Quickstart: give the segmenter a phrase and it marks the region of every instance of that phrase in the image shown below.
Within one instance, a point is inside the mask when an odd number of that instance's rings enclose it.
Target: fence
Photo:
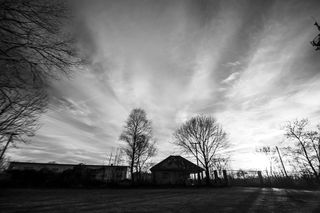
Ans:
[[[261,172],[262,171],[242,170],[225,170],[219,171],[215,170],[214,172],[213,170],[213,183],[216,184],[221,185],[221,184],[225,185],[236,186],[262,186],[263,184],[263,178]]]
[[[311,175],[292,174],[287,177],[281,174],[277,174],[273,173],[272,175],[267,172],[258,171],[252,170],[226,170],[218,171],[214,170],[213,173],[213,184],[219,185],[240,186],[268,187],[293,188],[291,187],[298,188],[307,188],[318,187],[320,186],[319,182],[316,178]]]
[[[226,173],[227,173],[226,177],[229,185],[240,186],[263,186],[264,184],[264,180],[261,171],[243,170],[227,170]]]

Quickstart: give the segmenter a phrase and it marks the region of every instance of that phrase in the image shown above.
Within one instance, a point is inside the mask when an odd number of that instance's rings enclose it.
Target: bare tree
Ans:
[[[63,1],[55,0],[27,0],[23,1],[17,0],[0,0],[0,61],[2,69],[10,70],[11,73],[16,72],[17,77],[23,76],[31,76],[34,78],[43,78],[44,76],[57,77],[62,74],[69,73],[71,65],[76,65],[80,62],[78,56],[76,58],[73,40],[71,34],[63,30],[64,25],[69,22],[70,15],[70,11],[67,6]]]
[[[152,141],[152,130],[151,121],[147,119],[146,112],[142,109],[133,109],[130,114],[127,120],[123,130],[120,136],[120,140],[126,143],[124,150],[129,159],[132,182],[133,183],[135,182],[133,173],[135,169],[136,172],[140,172],[142,167],[145,163],[150,157],[154,156],[155,152],[155,147]]]
[[[107,159],[108,165],[120,165],[122,163],[123,159],[123,149],[119,148],[115,148],[117,149],[115,150],[112,149],[112,150],[108,156],[107,155]]]
[[[12,139],[22,141],[25,136],[32,136],[39,126],[37,122],[40,114],[44,112],[47,105],[47,100],[46,87],[48,79],[56,79],[61,76],[69,74],[73,66],[81,64],[81,59],[75,54],[74,43],[71,34],[61,28],[70,20],[70,11],[67,6],[63,1],[57,0],[52,1],[46,0],[27,0],[23,1],[17,0],[0,0],[0,104],[0,143],[5,144],[2,152],[3,154]],[[14,134],[14,138],[10,137],[11,133]]]
[[[175,144],[182,148],[183,151],[190,153],[199,160],[199,161],[205,169],[206,177],[206,183],[209,184],[210,182],[210,174],[209,170],[212,165],[214,161],[213,161],[222,151],[228,147],[228,142],[226,138],[226,134],[222,128],[213,117],[205,116],[196,116],[187,121],[180,127],[176,130],[174,134],[175,139]],[[198,156],[197,152],[199,152],[199,156]]]
[[[46,94],[43,89],[38,89],[34,91],[28,91],[24,89],[15,88],[7,90],[3,88],[0,88],[0,103],[1,101],[0,110],[0,144],[3,146],[1,152],[0,159],[2,159],[6,150],[13,141],[18,142],[25,142],[27,137],[33,136],[36,130],[39,128],[38,119],[41,113],[45,112],[45,107],[47,104],[47,98]]]
[[[293,158],[295,163],[301,168],[302,168],[303,172],[307,172],[314,175],[314,177],[319,178],[319,171],[317,171],[317,166],[320,170],[320,159],[319,155],[320,145],[320,133],[319,128],[317,131],[308,129],[308,125],[309,123],[307,119],[300,120],[296,120],[291,122],[286,122],[288,123],[284,126],[285,132],[286,130],[285,136],[290,140],[294,142],[294,146],[287,147],[287,151],[290,153]]]
[[[147,162],[151,157],[155,156],[156,152],[155,141],[154,142],[153,138],[147,137],[145,135],[141,135],[143,136],[140,136],[137,142],[137,152],[136,154],[137,158],[136,169],[138,173],[141,173],[144,168],[144,170],[146,169],[145,167]]]
[[[217,170],[220,172],[223,170],[225,170],[229,168],[230,157],[228,156],[216,156],[212,161],[212,169]]]

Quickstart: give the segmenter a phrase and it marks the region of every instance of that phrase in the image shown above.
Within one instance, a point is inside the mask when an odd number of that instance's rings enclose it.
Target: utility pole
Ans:
[[[280,161],[285,174],[287,178],[288,178],[288,177],[284,164],[282,160],[282,158],[279,151],[278,147],[276,145],[276,148]]]
[[[197,166],[199,166],[198,152],[197,147],[198,143],[192,143],[190,144],[195,145],[196,153]],[[200,182],[200,173],[198,172],[197,174],[198,182]]]

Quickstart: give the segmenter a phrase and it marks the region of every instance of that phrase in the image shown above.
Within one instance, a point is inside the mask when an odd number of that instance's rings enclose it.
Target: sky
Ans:
[[[231,146],[226,152],[231,154],[231,168],[258,169],[267,165],[264,157],[256,152],[257,147],[269,145],[274,146],[284,140],[282,126],[286,121],[298,118],[307,118],[315,124],[320,120],[320,51],[316,52],[309,43],[318,33],[311,15],[320,21],[320,1],[272,1],[259,0],[183,1],[167,0],[159,1],[151,0],[121,1],[73,1],[73,7],[75,23],[73,27],[78,41],[77,46],[88,62],[87,66],[75,70],[71,78],[52,81],[49,89],[50,99],[49,109],[40,119],[41,127],[29,143],[12,148],[8,152],[11,160],[19,161],[100,164],[105,163],[109,154],[125,144],[118,139],[130,111],[134,108],[143,108],[152,121],[154,136],[157,140],[158,154],[152,161],[157,162],[170,155],[182,155],[194,159],[184,154],[172,144],[174,130],[185,121],[195,115],[201,114],[215,117],[227,133]]]

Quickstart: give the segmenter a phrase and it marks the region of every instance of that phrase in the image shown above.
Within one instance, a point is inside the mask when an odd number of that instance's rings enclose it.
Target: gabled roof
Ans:
[[[191,173],[195,173],[204,171],[204,169],[198,166],[184,158],[180,156],[175,156],[171,155],[159,163],[154,166],[150,169],[152,172],[155,171],[183,171]]]

